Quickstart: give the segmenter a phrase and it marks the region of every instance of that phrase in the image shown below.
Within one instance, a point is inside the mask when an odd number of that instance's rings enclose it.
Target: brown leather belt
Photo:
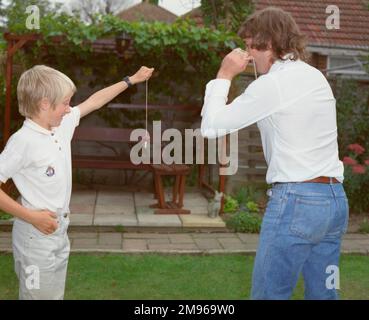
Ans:
[[[327,184],[334,183],[339,183],[341,182],[336,179],[337,178],[333,178],[321,176],[310,180],[302,181],[302,183],[323,183]]]

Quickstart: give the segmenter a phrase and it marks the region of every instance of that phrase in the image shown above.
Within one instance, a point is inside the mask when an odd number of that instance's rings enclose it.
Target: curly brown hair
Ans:
[[[306,37],[301,33],[299,28],[291,14],[279,8],[273,7],[269,7],[255,12],[241,25],[238,34],[242,39],[251,38],[252,40],[251,47],[258,50],[267,50],[270,43],[274,55],[274,59],[283,59],[283,56],[288,53],[293,53],[292,59],[295,60],[299,59],[305,61],[309,58],[305,50],[306,44]]]

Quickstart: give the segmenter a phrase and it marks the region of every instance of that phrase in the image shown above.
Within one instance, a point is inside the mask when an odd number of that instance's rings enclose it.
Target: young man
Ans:
[[[337,299],[336,288],[338,281],[329,281],[332,270],[338,270],[341,239],[347,228],[348,218],[348,202],[342,185],[343,179],[343,165],[338,155],[335,99],[326,78],[316,69],[304,62],[305,52],[303,37],[291,15],[280,9],[274,8],[267,8],[251,15],[241,28],[239,34],[245,40],[247,52],[238,49],[231,52],[223,60],[216,79],[211,81],[207,85],[202,113],[202,134],[211,138],[217,137],[216,129],[225,129],[231,132],[256,123],[260,131],[264,153],[268,166],[266,181],[273,186],[268,192],[269,200],[263,220],[253,274],[251,298],[256,299],[289,299],[301,272],[305,280],[305,299]],[[249,85],[245,92],[226,106],[228,92],[232,79],[244,70],[252,58],[261,76]]]
[[[0,189],[0,208],[16,217],[13,227],[13,251],[16,273],[19,279],[19,299],[63,299],[70,246],[67,231],[69,223],[69,205],[72,184],[71,165],[71,141],[75,128],[79,123],[80,118],[103,106],[131,85],[147,80],[152,76],[153,68],[141,67],[137,73],[130,77],[125,77],[122,81],[97,92],[75,108],[70,108],[70,100],[76,89],[72,81],[64,74],[47,66],[37,65],[23,73],[19,81],[17,91],[20,112],[26,119],[21,129],[12,135],[0,156],[0,180],[3,184],[11,177],[21,195],[21,203],[16,202]]]

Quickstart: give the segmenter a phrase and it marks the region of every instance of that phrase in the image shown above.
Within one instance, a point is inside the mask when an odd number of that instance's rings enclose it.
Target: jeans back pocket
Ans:
[[[294,234],[302,238],[314,243],[319,242],[326,234],[329,228],[330,222],[330,200],[326,199],[318,199],[310,197],[297,197],[295,203],[291,225],[289,230]]]

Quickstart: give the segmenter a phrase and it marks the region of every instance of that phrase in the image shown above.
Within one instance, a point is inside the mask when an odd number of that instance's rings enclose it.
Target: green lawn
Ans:
[[[178,255],[173,256],[157,255],[128,255],[106,254],[94,255],[88,254],[72,254],[70,258],[65,299],[249,299],[251,276],[254,257],[241,255],[224,255],[202,256]],[[340,293],[342,299],[369,299],[369,256],[343,255],[341,262],[340,270],[341,276],[341,288]],[[18,282],[14,273],[12,256],[8,254],[0,254],[0,299],[17,299]],[[303,299],[303,285],[300,279],[294,294],[293,299]]]

